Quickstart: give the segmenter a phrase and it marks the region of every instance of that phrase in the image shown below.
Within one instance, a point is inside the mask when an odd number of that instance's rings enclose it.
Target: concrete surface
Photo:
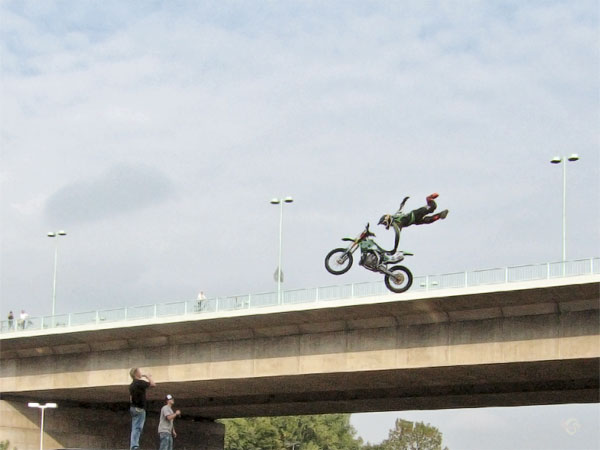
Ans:
[[[0,338],[0,388],[4,401],[17,410],[28,401],[56,401],[66,416],[106,411],[106,423],[126,423],[128,368],[139,366],[152,373],[159,386],[149,392],[151,413],[160,410],[162,395],[172,393],[191,424],[214,418],[250,416],[546,404],[599,401],[600,356],[599,275],[533,282],[379,297],[296,305],[292,307],[175,317],[163,322],[144,321],[122,328],[112,325],[64,330],[45,330],[14,333]],[[0,431],[8,429],[2,418]]]

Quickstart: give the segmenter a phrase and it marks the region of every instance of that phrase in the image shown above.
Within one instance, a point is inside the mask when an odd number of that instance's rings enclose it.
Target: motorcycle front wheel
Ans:
[[[325,259],[325,267],[330,274],[339,275],[346,273],[351,267],[353,263],[353,258],[352,253],[348,252],[347,249],[342,248],[338,248],[333,250],[328,253]]]
[[[388,289],[393,292],[397,293],[401,293],[407,291],[411,287],[413,280],[413,276],[409,269],[403,266],[399,265],[391,268],[390,270],[394,275],[385,275],[385,284]]]

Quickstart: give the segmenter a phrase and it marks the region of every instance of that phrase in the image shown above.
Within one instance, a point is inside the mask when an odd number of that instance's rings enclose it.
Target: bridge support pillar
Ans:
[[[59,405],[58,409],[46,410],[44,429],[44,448],[115,449],[129,449],[130,417],[127,411],[115,411],[99,408],[63,406]],[[40,448],[40,413],[38,409],[28,408],[26,401],[0,400],[0,442],[8,440],[10,444],[9,449],[28,450],[36,450]],[[177,438],[177,447],[192,450],[224,450],[224,424],[206,420],[198,421],[181,419],[176,422]],[[158,448],[158,415],[150,413],[147,418],[141,441],[141,450]]]

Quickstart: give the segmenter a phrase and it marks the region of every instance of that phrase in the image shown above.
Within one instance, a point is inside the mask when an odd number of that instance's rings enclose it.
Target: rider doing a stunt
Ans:
[[[432,214],[435,210],[437,206],[434,200],[438,197],[439,193],[433,193],[426,197],[427,205],[423,207],[413,210],[408,213],[403,213],[402,210],[409,197],[405,197],[396,213],[392,214],[386,214],[381,217],[378,224],[383,225],[388,229],[393,226],[395,233],[395,242],[393,250],[387,252],[394,255],[397,251],[400,239],[400,233],[402,228],[412,225],[430,224],[440,219],[445,219],[449,211],[446,209],[436,214]]]

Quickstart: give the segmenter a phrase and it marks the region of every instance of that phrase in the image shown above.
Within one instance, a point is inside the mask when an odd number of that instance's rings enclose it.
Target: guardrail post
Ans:
[[[508,283],[509,279],[509,268],[507,267],[505,267],[505,283]]]
[[[44,327],[44,316],[41,317],[40,329],[42,329],[43,331]]]
[[[592,258],[594,257],[590,258],[590,275],[593,275],[594,273],[594,258]]]
[[[546,271],[547,279],[550,279],[550,263],[548,263],[550,262],[546,263],[547,270]]]
[[[319,300],[319,287],[317,287],[315,291],[315,301],[318,302]]]
[[[187,315],[188,311],[188,301],[184,301],[184,315]]]
[[[215,300],[215,312],[218,312],[219,310],[219,300],[218,296]]]
[[[468,287],[468,273],[469,272],[465,271],[464,276],[464,284],[465,288]]]
[[[68,315],[68,320],[67,322],[69,327],[71,326],[72,320],[72,315],[70,312]]]
[[[98,326],[99,323],[99,312],[100,311],[96,310],[95,315],[95,321]]]
[[[157,304],[154,304],[154,318],[157,318]]]
[[[351,298],[354,298],[354,283],[352,283],[351,286]]]

